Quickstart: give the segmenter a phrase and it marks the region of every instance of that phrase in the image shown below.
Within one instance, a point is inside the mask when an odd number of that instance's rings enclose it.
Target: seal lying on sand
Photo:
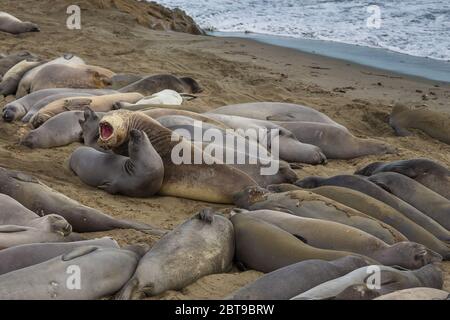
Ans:
[[[383,172],[374,175],[368,178],[369,180],[413,206],[440,224],[449,231],[450,229],[450,201],[435,192],[412,179],[400,174],[393,172]]]
[[[130,130],[130,140],[128,144],[129,152],[129,157],[125,157],[120,155],[103,153],[88,147],[81,147],[76,149],[70,157],[69,164],[72,171],[85,183],[91,186],[100,188],[112,194],[121,194],[134,197],[149,197],[159,191],[163,182],[164,174],[164,166],[160,157],[151,144],[146,134],[137,130]]]
[[[431,288],[421,287],[416,288],[412,288],[395,291],[378,297],[373,300],[448,300],[450,296],[449,292],[442,290]]]
[[[248,211],[244,210],[244,214],[265,221],[278,227],[290,233],[309,245],[314,247],[323,249],[345,251],[366,256],[375,260],[385,265],[394,266],[398,266],[410,269],[417,269],[429,263],[442,261],[442,257],[438,254],[428,249],[423,245],[412,242],[402,242],[396,243],[391,246],[377,238],[361,230],[348,226],[330,221],[300,217],[279,211],[265,210]],[[243,212],[242,209],[235,209],[235,212]]]
[[[204,209],[197,214],[183,223],[158,241],[141,260],[134,275],[124,287],[118,295],[118,299],[133,299],[160,294],[167,290],[179,290],[202,277],[207,275],[227,272],[231,268],[235,248],[233,226],[228,219],[215,213],[210,209]]]
[[[15,65],[5,73],[0,84],[0,94],[5,96],[15,94],[19,83],[25,73],[37,66],[43,63],[39,61],[31,61],[23,60]]]
[[[33,128],[37,128],[50,118],[58,114],[66,111],[83,110],[87,107],[97,112],[106,112],[113,109],[114,102],[119,101],[128,101],[132,102],[141,99],[142,95],[138,93],[116,93],[112,94],[95,96],[90,96],[69,98],[65,98],[54,101],[41,109],[29,120]]]
[[[390,116],[389,123],[398,136],[407,136],[413,134],[407,129],[417,129],[422,131],[431,137],[450,145],[450,133],[449,129],[450,121],[450,115],[444,112],[439,112],[426,109],[411,109],[405,106],[399,105],[395,105]]]
[[[145,97],[141,99],[135,103],[121,102],[117,102],[115,105],[117,109],[120,109],[131,106],[144,105],[173,105],[171,106],[181,105],[183,101],[182,95],[176,91],[168,89],[166,89],[159,92],[155,93],[150,96]]]
[[[294,184],[302,188],[314,188],[322,186],[335,186],[348,188],[358,191],[385,203],[395,209],[442,241],[446,242],[450,242],[450,233],[444,227],[408,203],[394,196],[385,190],[368,180],[356,175],[339,175],[330,178],[318,177],[308,177],[298,181]]]
[[[353,135],[347,130],[335,125],[326,123],[284,121],[275,123],[285,128],[293,133],[299,141],[319,147],[328,159],[350,159],[367,155],[382,154],[391,153],[395,152],[395,147],[374,139],[365,139],[359,138]]]
[[[276,270],[266,274],[254,282],[251,283],[233,293],[227,298],[231,300],[287,300],[316,286],[322,283],[342,276],[354,270],[367,265],[367,261],[360,257],[352,256],[348,256],[332,261],[328,261],[313,259],[299,262]]]
[[[249,187],[239,192],[234,195],[234,200],[236,205],[242,208],[253,210],[265,209],[285,212],[302,217],[319,219],[333,221],[357,228],[366,232],[382,240],[388,244],[392,244],[398,242],[407,241],[407,238],[394,228],[369,216],[330,199],[307,191],[301,190],[292,191],[281,193],[270,193],[268,190],[257,187]]]
[[[0,277],[0,299],[15,300],[33,299],[46,300],[67,300],[71,299],[84,300],[99,299],[112,295],[120,289],[132,275],[139,260],[138,255],[131,251],[114,248],[105,248],[94,246],[86,246],[77,248],[70,252],[39,264],[5,274]],[[80,276],[80,282],[71,280],[70,276],[76,274]],[[75,286],[70,288],[69,284]]]
[[[30,210],[35,212],[40,215],[57,214],[65,218],[72,226],[74,231],[79,232],[86,232],[105,231],[118,228],[127,229],[147,230],[151,231],[152,227],[142,223],[116,219],[97,210],[83,205],[52,189],[45,185],[35,178],[21,172],[9,170],[0,167],[0,193],[8,195]]]
[[[161,125],[153,119],[139,112],[132,112],[124,110],[118,110],[104,116],[99,124],[100,134],[98,144],[105,149],[112,149],[116,154],[128,155],[129,132],[133,129],[144,131],[155,149],[163,160],[165,173],[163,185],[159,192],[160,194],[218,203],[231,203],[233,193],[248,186],[257,184],[252,178],[245,173],[229,165],[215,164],[213,159],[189,142]],[[184,150],[191,150],[191,163],[174,163],[172,159],[174,152],[177,159]],[[193,163],[200,154],[203,158],[200,164]],[[183,158],[190,156],[183,154]]]
[[[54,89],[48,89],[40,90],[8,103],[4,106],[3,113],[3,119],[7,122],[15,121],[20,119],[24,122],[28,122],[29,120],[35,113],[48,104],[58,99],[72,96],[89,95],[96,95],[111,94],[116,92],[106,89],[83,89],[61,88]]]
[[[111,238],[105,237],[97,239],[71,242],[45,243],[35,243],[16,246],[6,249],[0,251],[0,271],[0,275],[44,262],[53,258],[69,252],[81,246],[91,246],[91,245],[103,247],[119,248],[117,242]]]
[[[349,287],[359,284],[365,286],[369,282],[368,278],[376,276],[375,271],[380,270],[380,288],[375,290],[381,295],[393,292],[398,290],[416,287],[427,287],[441,289],[443,284],[442,271],[434,264],[429,264],[417,270],[411,271],[402,271],[386,266],[373,266],[363,267],[339,278],[325,282],[293,298],[294,300],[313,299],[332,299]]]
[[[168,74],[161,74],[159,75],[148,76],[129,85],[119,89],[119,92],[138,92],[146,96],[159,92],[165,89],[170,89],[180,93],[198,93],[202,91],[202,89],[198,83],[193,79],[189,77],[183,77],[179,78],[175,76]]]
[[[344,251],[320,249],[309,245],[300,240],[288,232],[274,225],[246,214],[239,213],[232,216],[231,220],[234,226],[236,246],[236,261],[247,268],[267,273],[303,260],[318,259],[329,261],[351,255],[359,255]],[[372,263],[375,261],[363,256],[363,258]]]
[[[438,193],[449,200],[450,200],[450,171],[442,165],[429,159],[425,159],[417,158],[419,159],[401,160],[387,163],[385,162],[375,162],[363,168],[356,171],[355,174],[369,176],[381,172],[395,172],[406,176],[422,184],[428,188]]]
[[[109,80],[115,73],[107,69],[101,67],[81,64],[75,64],[71,65],[67,64],[51,64],[44,67],[36,73],[30,85],[30,92],[34,92],[39,90],[51,88],[75,88],[98,89],[107,87],[109,83]]]
[[[31,86],[36,76],[39,72],[46,67],[52,65],[57,64],[74,65],[72,66],[80,65],[84,65],[85,63],[81,58],[69,53],[67,53],[62,56],[47,62],[41,65],[34,68],[25,74],[19,83],[18,88],[16,94],[16,98],[20,98],[26,95],[31,92]]]
[[[17,35],[18,34],[29,32],[39,32],[40,30],[38,25],[34,23],[28,21],[24,22],[20,20],[12,15],[2,11],[0,11],[0,31],[8,33]]]
[[[0,58],[0,76],[2,76],[15,65],[20,62],[24,60],[32,60],[37,58],[36,56],[27,51],[22,51],[14,53],[13,53]]]

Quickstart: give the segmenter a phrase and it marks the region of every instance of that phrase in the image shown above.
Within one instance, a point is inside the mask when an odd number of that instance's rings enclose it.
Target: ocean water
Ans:
[[[359,0],[194,0],[157,0],[162,4],[171,8],[179,7],[191,15],[201,27],[209,30],[225,32],[248,32],[260,34],[292,37],[300,39],[319,40],[324,40],[375,48],[380,48],[413,56],[430,58],[438,60],[450,61],[450,0],[381,0],[377,1]]]

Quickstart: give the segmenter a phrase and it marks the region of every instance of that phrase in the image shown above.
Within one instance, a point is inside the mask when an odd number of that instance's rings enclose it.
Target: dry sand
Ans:
[[[41,32],[16,36],[0,33],[0,52],[28,50],[45,58],[52,58],[68,52],[81,56],[90,64],[102,66],[117,72],[145,74],[167,73],[195,77],[205,89],[199,98],[187,104],[206,110],[228,104],[258,101],[281,101],[305,104],[323,112],[348,128],[357,136],[381,139],[399,148],[397,155],[371,156],[345,161],[332,160],[325,166],[306,166],[297,172],[300,177],[311,175],[329,176],[340,173],[351,173],[357,168],[377,160],[392,160],[416,157],[427,157],[441,162],[450,167],[450,146],[432,139],[422,134],[401,138],[395,136],[387,121],[392,105],[399,102],[414,106],[425,105],[443,112],[450,112],[450,85],[398,75],[349,63],[241,39],[217,38],[170,32],[153,31],[136,23],[136,19],[115,9],[97,9],[86,1],[77,1],[82,9],[82,29],[72,31],[65,28],[66,10],[71,1],[2,0],[1,9],[19,17],[40,24]],[[11,124],[0,122],[0,166],[22,170],[35,176],[55,189],[85,204],[121,218],[133,219],[170,229],[182,222],[201,208],[210,204],[169,197],[155,197],[148,199],[138,199],[111,195],[83,184],[66,167],[65,163],[71,152],[79,145],[43,150],[31,150],[17,144],[21,135],[29,129],[19,123]],[[168,292],[156,298],[177,299],[222,298],[234,290],[258,278],[262,274],[254,271],[239,272],[235,269],[229,273],[205,277],[179,292]],[[140,232],[131,230],[115,230],[110,232],[86,234],[89,238],[106,235],[112,236],[122,244],[145,242],[151,244],[158,239]],[[450,291],[450,262],[443,263],[445,271],[445,289]],[[0,101],[0,107],[14,98],[8,97]]]

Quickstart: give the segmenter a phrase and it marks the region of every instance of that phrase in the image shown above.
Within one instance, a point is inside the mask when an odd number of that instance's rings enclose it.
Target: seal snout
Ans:
[[[107,122],[101,122],[99,125],[101,139],[106,141],[107,140],[113,136],[114,130],[112,126]]]
[[[4,109],[2,117],[5,122],[12,122],[14,119],[14,112],[12,110],[8,109]]]

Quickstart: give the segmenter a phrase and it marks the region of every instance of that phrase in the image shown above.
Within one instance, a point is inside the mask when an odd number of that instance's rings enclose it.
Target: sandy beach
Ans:
[[[450,167],[450,147],[421,133],[408,137],[397,137],[386,121],[395,102],[418,107],[426,107],[443,112],[450,112],[450,84],[396,74],[351,63],[269,45],[246,39],[204,36],[173,32],[155,31],[137,23],[136,17],[113,8],[100,9],[93,4],[101,1],[77,1],[82,10],[82,30],[67,30],[66,25],[66,8],[73,3],[65,1],[2,0],[1,9],[25,20],[40,24],[41,32],[15,36],[0,32],[0,53],[27,50],[43,58],[50,59],[69,52],[82,57],[89,64],[102,66],[119,73],[152,74],[165,73],[196,78],[204,89],[197,99],[186,103],[186,107],[197,107],[205,111],[229,104],[259,101],[279,101],[303,104],[319,110],[346,127],[356,136],[374,138],[388,142],[399,149],[396,154],[364,157],[350,160],[329,160],[328,164],[315,166],[307,165],[296,171],[300,178],[311,175],[330,176],[343,173],[353,173],[356,169],[372,162],[421,157],[430,158]],[[224,207],[190,200],[168,197],[155,197],[143,199],[114,196],[85,185],[67,169],[66,161],[78,144],[57,148],[32,150],[18,144],[20,137],[30,129],[21,123],[0,123],[0,166],[24,171],[35,176],[53,188],[82,203],[117,217],[140,221],[171,230],[204,206]],[[255,271],[239,272],[236,267],[230,273],[208,276],[178,292],[170,291],[154,299],[220,299],[242,286],[256,279],[263,274]],[[115,230],[110,232],[83,234],[88,238],[110,235],[122,245],[144,242],[152,245],[158,238],[135,230]],[[444,289],[450,291],[450,261],[442,264],[445,271]],[[0,108],[15,97],[10,96],[0,100]]]

